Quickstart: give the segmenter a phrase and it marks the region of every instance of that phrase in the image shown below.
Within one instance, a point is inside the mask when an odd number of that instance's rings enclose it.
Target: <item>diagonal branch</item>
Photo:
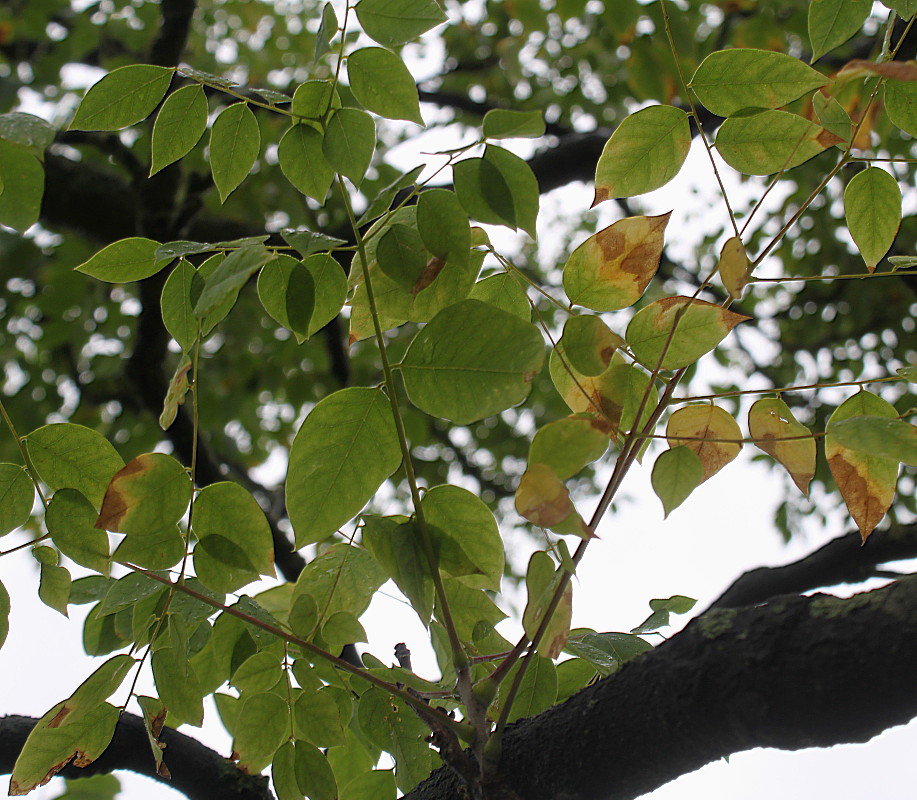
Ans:
[[[917,577],[909,577],[878,590],[843,599],[823,595],[777,598],[765,606],[712,610],[654,650],[629,662],[616,674],[580,691],[566,702],[507,729],[500,768],[508,786],[526,800],[631,800],[707,763],[757,746],[792,750],[864,742],[888,728],[905,723],[917,715],[914,679],[917,669]],[[445,800],[459,796],[458,780],[442,768],[408,794],[405,800]]]

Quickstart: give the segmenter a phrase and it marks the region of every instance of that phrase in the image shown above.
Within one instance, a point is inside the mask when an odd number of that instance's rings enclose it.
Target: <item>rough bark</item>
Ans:
[[[765,606],[711,610],[669,641],[627,664],[616,674],[576,694],[566,702],[507,729],[500,769],[504,781],[524,800],[630,800],[719,758],[758,746],[790,750],[864,742],[888,728],[905,723],[917,715],[914,679],[917,669],[917,577],[910,577],[883,588],[844,600],[825,595],[777,598]],[[406,800],[445,800],[462,796],[455,774],[442,768],[406,796]]]
[[[158,781],[183,794],[190,800],[273,800],[266,777],[245,775],[224,757],[189,736],[165,727],[160,738],[166,745],[163,755],[171,774],[171,779],[159,777],[150,749],[150,744],[141,717],[125,713],[120,720],[111,743],[101,757],[85,768],[67,767],[59,773],[62,777],[75,778],[110,772],[118,769],[132,771]],[[11,715],[0,718],[0,774],[10,774],[16,757],[37,720],[29,717]]]

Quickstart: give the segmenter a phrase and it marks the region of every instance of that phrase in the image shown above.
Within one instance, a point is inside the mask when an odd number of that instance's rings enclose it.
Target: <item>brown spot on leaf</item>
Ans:
[[[822,128],[816,137],[817,143],[822,147],[827,148],[843,142],[844,140],[835,134]]]
[[[411,294],[415,297],[423,290],[430,286],[445,266],[446,262],[440,258],[435,256],[430,258],[424,267],[419,277],[411,289]]]
[[[594,198],[590,208],[594,207],[600,203],[605,201],[610,198],[610,193],[608,189],[602,188],[596,188]]]
[[[99,515],[93,527],[103,530],[118,531],[121,523],[129,508],[129,503],[119,484],[128,479],[147,470],[144,460],[138,457],[129,462],[113,476],[107,488]]]
[[[860,59],[855,59],[848,62],[839,72],[837,76],[850,77],[857,77],[862,75],[871,74],[898,81],[912,82],[917,81],[917,61],[895,61],[878,63]]]
[[[64,703],[56,714],[51,719],[47,724],[46,728],[58,728],[70,713],[73,710]]]
[[[829,468],[848,509],[859,529],[863,543],[885,515],[890,505],[893,494],[880,495],[867,479],[842,452],[831,455],[828,459]]]

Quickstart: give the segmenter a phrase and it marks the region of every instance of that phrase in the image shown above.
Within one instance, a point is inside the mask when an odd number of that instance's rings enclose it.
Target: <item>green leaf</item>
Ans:
[[[658,456],[652,470],[652,484],[654,491],[663,503],[665,518],[681,504],[703,480],[704,476],[700,460],[695,452],[687,446],[679,445],[663,452]]]
[[[687,115],[683,110],[668,106],[658,105],[644,108],[625,118],[605,145],[596,167],[594,206],[611,198],[636,196],[659,188],[674,178],[680,170],[689,151],[691,138]]]
[[[347,67],[351,90],[355,98],[364,108],[388,119],[402,119],[424,125],[420,112],[418,93],[414,80],[401,58],[388,50],[376,47],[364,47],[351,52],[347,58]]]
[[[826,53],[844,43],[859,31],[872,9],[872,0],[814,0],[809,4],[808,21],[808,33],[811,45],[813,62]]]
[[[341,789],[338,800],[395,800],[397,792],[395,778],[392,771],[384,770],[372,770],[353,779]]]
[[[333,649],[342,647],[350,643],[367,642],[368,640],[365,631],[356,616],[345,610],[333,613],[322,626],[321,637],[327,647]]]
[[[503,544],[496,521],[490,509],[477,496],[459,486],[441,485],[429,489],[423,496],[421,504],[426,522],[430,526],[441,569],[454,577],[462,577],[464,582],[473,587],[499,590],[504,568]]]
[[[198,84],[192,84],[180,88],[168,96],[157,115],[152,134],[150,175],[154,174],[170,164],[182,158],[194,147],[204,134],[207,123],[208,105],[202,86]]]
[[[327,2],[323,5],[320,25],[316,34],[316,38],[313,56],[314,60],[318,61],[324,54],[330,50],[331,42],[338,32],[339,28],[338,21],[331,2]]]
[[[292,256],[279,255],[271,263],[269,267],[261,270],[257,284],[257,291],[262,304],[269,315],[281,325],[296,334],[301,341],[309,336],[310,325],[316,298],[316,286],[310,271]]]
[[[521,318],[526,322],[531,322],[531,309],[526,291],[517,279],[510,272],[502,272],[487,277],[474,284],[469,295],[470,298],[480,300]]]
[[[836,443],[846,448],[863,453],[868,453],[871,457],[895,460],[911,466],[917,465],[917,427],[903,420],[857,415],[831,424],[827,431]]]
[[[133,572],[109,584],[109,589],[97,608],[98,614],[112,614],[123,609],[132,607],[142,600],[155,594],[165,591],[165,587],[159,582],[141,573]]]
[[[390,209],[396,196],[404,190],[417,188],[414,185],[417,178],[423,170],[424,166],[419,166],[405,172],[378,192],[372,200],[357,222],[358,226],[363,226],[376,219]]]
[[[68,617],[68,605],[71,582],[70,572],[63,567],[42,563],[40,569],[40,578],[38,592],[39,599],[46,605],[64,615]]]
[[[293,186],[303,194],[323,204],[334,177],[334,171],[327,161],[323,152],[323,136],[317,129],[305,124],[298,124],[291,127],[283,136],[278,146],[278,158],[281,171]]]
[[[886,171],[871,166],[856,175],[848,183],[844,193],[844,208],[848,229],[864,260],[868,270],[872,272],[891,247],[897,235],[901,219],[902,196],[896,179]]]
[[[382,235],[377,244],[375,255],[379,267],[388,277],[402,288],[409,291],[420,281],[428,262],[428,254],[418,231],[413,227],[400,223],[394,223]]]
[[[164,327],[180,346],[183,352],[188,352],[196,340],[198,332],[198,321],[194,314],[192,297],[199,296],[204,287],[204,281],[195,268],[183,258],[178,263],[166,280],[161,295],[161,310]]]
[[[17,464],[2,463],[0,467],[0,536],[5,535],[29,521],[34,500],[34,487],[26,471]]]
[[[501,109],[492,109],[485,114],[483,121],[482,130],[484,138],[537,138],[543,136],[545,132],[545,125],[542,111],[534,111],[526,112]]]
[[[300,793],[312,800],[338,800],[338,791],[334,772],[325,753],[310,743],[302,741],[295,741],[295,773]]]
[[[52,725],[65,703],[59,703],[45,714],[32,729],[16,760],[10,780],[9,796],[26,794],[49,779],[72,761],[77,766],[84,767],[96,760],[109,745],[119,717],[118,709],[106,703],[101,703],[72,724],[57,726]]]
[[[107,534],[95,528],[97,514],[91,503],[76,490],[64,488],[56,491],[48,505],[45,520],[47,528],[56,547],[64,554],[80,565],[107,575],[109,567],[109,543]]]
[[[63,488],[74,488],[82,494],[97,508],[101,505],[106,489],[114,473],[124,466],[123,460],[112,445],[99,433],[83,426],[70,423],[54,423],[37,429],[26,437],[26,447],[40,479],[54,491]]]
[[[39,159],[25,147],[0,139],[0,209],[0,224],[8,226],[22,233],[38,221],[45,182],[44,169]]]
[[[283,229],[280,233],[285,242],[304,258],[323,251],[330,251],[341,245],[347,244],[344,240],[321,233],[317,233],[303,228],[297,229]]]
[[[716,138],[716,149],[727,163],[740,172],[751,175],[767,175],[790,169],[803,163],[829,147],[842,141],[840,137],[801,116],[778,110],[772,110],[748,116],[728,118],[721,126]]]
[[[11,609],[11,603],[9,593],[0,581],[0,647],[1,649],[9,633],[9,617]]]
[[[372,556],[385,570],[408,600],[424,625],[428,625],[434,606],[434,584],[428,561],[418,532],[413,522],[405,522],[403,518],[365,516],[362,531],[362,542]]]
[[[234,251],[220,263],[206,279],[204,287],[193,306],[194,314],[198,319],[204,319],[224,304],[232,305],[237,297],[239,292],[253,274],[265,264],[275,258],[275,254],[261,245],[240,248]]]
[[[576,474],[586,465],[600,458],[608,448],[610,438],[595,418],[590,415],[575,415],[547,424],[537,431],[531,443],[528,458],[528,464],[543,464],[551,469],[559,479],[565,480]]]
[[[112,555],[113,560],[124,561],[149,570],[167,569],[182,560],[185,552],[185,542],[176,525],[171,525],[159,530],[127,535]]]
[[[652,369],[658,367],[667,370],[676,369],[689,365],[718,345],[736,325],[750,318],[727,310],[717,305],[691,298],[675,296],[661,299],[641,309],[632,319],[628,326],[625,338],[639,362]],[[674,325],[675,333],[671,334]]]
[[[456,193],[462,205],[470,216],[484,223],[508,226],[514,230],[520,228],[534,237],[539,201],[539,193],[537,180],[526,162],[503,148],[488,144],[483,157],[464,159],[453,166],[453,173]]]
[[[511,709],[507,718],[507,722],[512,722],[524,718],[533,716],[553,706],[556,701],[558,685],[556,669],[551,659],[535,655],[528,657],[530,662],[522,679]]]
[[[95,524],[97,528],[114,532],[134,534],[154,533],[174,524],[184,515],[192,494],[191,478],[183,466],[171,456],[160,453],[147,453],[136,457],[113,476],[107,488],[99,515]]]
[[[412,40],[439,24],[446,22],[447,18],[436,0],[362,0],[356,6],[357,17],[364,31],[375,41],[387,47],[393,48]]]
[[[36,158],[42,159],[45,150],[53,141],[57,133],[57,128],[46,120],[32,114],[21,112],[9,112],[0,115],[0,139],[5,141],[29,149]]]
[[[318,612],[318,621],[322,622],[338,611],[348,611],[358,618],[364,612],[377,589],[383,584],[388,577],[367,551],[345,544],[336,544],[311,561],[304,569],[297,581],[294,590],[294,603],[301,594],[308,594],[314,598]]]
[[[332,82],[324,80],[309,80],[299,85],[294,93],[290,111],[296,116],[314,120],[322,120],[330,109],[340,107],[340,99]]]
[[[331,169],[342,174],[358,186],[371,162],[376,140],[375,125],[371,116],[365,112],[355,108],[343,108],[336,111],[329,120],[322,141],[322,152]]]
[[[335,392],[318,403],[308,415],[297,433],[291,446],[286,487],[286,504],[298,548],[324,539],[357,514],[382,483],[400,466],[402,456],[387,397],[380,389],[358,388],[354,387]]]
[[[148,65],[130,65],[113,70],[90,88],[84,97],[68,129],[73,130],[93,130],[114,131],[136,124],[150,115],[164,96],[171,82],[174,69],[160,66]]]
[[[302,263],[308,270],[312,277],[315,288],[314,308],[310,321],[307,334],[311,336],[326,325],[339,314],[346,300],[347,288],[346,276],[340,264],[330,255],[318,254],[306,257]]]
[[[883,0],[883,4],[897,13],[901,17],[906,20],[911,19],[917,12],[917,0]]]
[[[198,727],[202,724],[204,711],[202,700],[203,694],[198,680],[188,660],[186,653],[171,646],[158,648],[153,652],[151,660],[153,675],[159,697],[168,709],[170,716],[178,722],[185,723]]]
[[[475,630],[482,623],[491,629],[501,621],[509,617],[494,602],[485,590],[472,588],[457,579],[443,578],[443,584],[446,596],[459,637],[464,641],[471,642],[476,639]],[[439,609],[436,616],[441,616]]]
[[[575,249],[564,266],[563,283],[564,289],[572,303],[599,311],[621,310],[635,303],[643,294],[658,269],[664,242],[664,233],[670,217],[670,212],[656,217],[641,216],[624,218],[593,235]]]
[[[842,143],[850,141],[853,131],[853,123],[848,113],[834,97],[827,97],[819,92],[813,95],[813,108],[822,127],[834,134],[842,141],[836,146],[840,147]]]
[[[624,344],[623,339],[609,329],[599,316],[592,315],[570,316],[565,323],[559,345],[570,367],[583,375],[592,376],[600,375],[607,369],[616,350]]]
[[[593,664],[602,675],[610,675],[617,671],[624,662],[652,649],[652,646],[639,636],[621,633],[599,633],[589,632],[570,637],[564,649],[568,653],[586,660]]]
[[[319,614],[315,600],[310,594],[300,593],[291,604],[289,615],[289,624],[295,635],[305,638],[311,638],[317,626]]]
[[[274,577],[273,546],[270,526],[262,510],[255,500],[243,487],[231,482],[220,482],[207,486],[198,493],[192,508],[192,531],[199,541],[194,553],[195,570],[199,579],[208,587],[219,592],[234,591],[258,578],[258,574]],[[227,555],[234,547],[244,558],[244,565],[240,565]],[[205,544],[215,536],[225,546],[221,549],[208,548]]]
[[[900,81],[888,81],[884,83],[885,110],[892,123],[903,131],[913,136],[917,136],[917,83]]]
[[[734,48],[714,52],[707,56],[697,69],[689,85],[706,108],[718,116],[729,117],[746,108],[759,108],[776,109],[828,83],[827,78],[798,59],[780,52],[741,48]]]
[[[212,125],[209,146],[209,156],[213,178],[222,203],[241,184],[253,166],[260,151],[260,131],[256,118],[246,102],[239,102],[223,109]]]
[[[240,768],[247,772],[253,771],[247,768],[260,765],[257,771],[270,762],[277,750],[289,736],[289,706],[279,695],[269,692],[263,692],[244,697],[234,728],[233,750],[238,756]]]
[[[526,573],[527,601],[523,616],[523,625],[527,635],[531,638],[535,636],[541,626],[548,608],[552,601],[564,572],[563,566],[555,570],[554,560],[545,551],[536,551],[530,558]],[[538,655],[550,659],[557,658],[566,642],[569,634],[572,611],[572,586],[568,580],[562,595],[561,600],[553,611],[550,620],[545,628],[537,649]]]
[[[300,790],[296,777],[294,742],[288,740],[275,751],[271,766],[271,781],[277,800],[302,800],[304,792]]]
[[[442,309],[415,337],[408,349],[401,366],[409,400],[426,413],[464,424],[498,413],[523,401],[529,394],[532,379],[541,369],[544,359],[544,343],[538,329],[513,315],[476,300],[464,300]]]
[[[337,687],[325,686],[313,692],[304,692],[297,700],[293,709],[295,730],[297,737],[306,740],[317,746],[327,747],[345,744],[344,729],[349,722],[352,711],[351,704],[347,703],[346,719],[342,713],[342,708],[335,696],[343,691]]]
[[[141,280],[155,274],[172,259],[157,257],[158,242],[141,237],[132,237],[112,243],[75,268],[75,270],[110,283],[124,283]]]
[[[50,727],[65,727],[75,723],[89,715],[118,689],[135,663],[131,656],[122,654],[111,658],[97,668],[74,692],[59,708],[58,712],[50,723]]]
[[[437,258],[464,266],[468,265],[470,259],[471,233],[467,216],[460,202],[454,192],[444,189],[433,188],[421,193],[417,203],[417,227],[424,245]]]

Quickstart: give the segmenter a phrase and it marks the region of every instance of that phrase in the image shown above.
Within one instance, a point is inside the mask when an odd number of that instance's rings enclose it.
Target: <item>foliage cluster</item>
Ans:
[[[162,35],[145,63],[138,57],[162,12],[164,29],[180,3],[108,3],[52,19],[41,2],[3,23],[26,48],[34,24],[62,32],[53,59],[35,60],[30,82],[58,88],[65,63],[79,61],[99,24],[119,46],[62,128],[17,107],[0,116],[0,209],[7,276],[7,370],[2,411],[10,436],[0,466],[0,536],[25,526],[33,538],[1,555],[30,551],[39,568],[38,596],[65,616],[71,604],[92,604],[82,634],[87,654],[109,658],[37,723],[14,767],[9,794],[26,794],[69,763],[88,765],[104,751],[127,704],[139,704],[159,774],[169,774],[159,738],[162,726],[201,725],[204,696],[213,695],[243,772],[270,770],[278,798],[387,798],[411,791],[444,763],[478,796],[499,796],[502,737],[508,724],[547,709],[651,647],[643,637],[694,605],[682,595],[653,601],[651,617],[628,633],[571,630],[572,578],[631,467],[645,458],[666,516],[751,443],[781,466],[802,497],[783,509],[783,528],[806,510],[810,488],[840,493],[865,542],[886,514],[914,511],[910,478],[898,495],[899,464],[917,465],[917,429],[908,421],[913,332],[909,282],[917,259],[893,246],[911,232],[901,199],[917,128],[917,67],[901,57],[917,8],[911,0],[886,1],[887,20],[864,1],[816,0],[803,18],[795,4],[770,2],[734,18],[724,4],[615,2],[489,3],[481,26],[459,11],[442,33],[448,68],[437,91],[419,91],[410,69],[447,17],[437,0],[361,0],[287,12],[249,3],[203,4],[189,52],[164,55]],[[584,123],[615,124],[594,165],[594,207],[617,203],[624,215],[597,231],[588,215],[565,249],[558,281],[534,253],[495,246],[501,226],[535,239],[542,191],[551,182],[524,145]],[[81,157],[89,167],[117,163],[145,199],[132,230],[106,219],[104,245],[53,231],[56,205],[44,186]],[[665,186],[681,171],[695,140],[718,192],[723,224],[699,244],[696,269],[673,265],[664,248],[671,213],[643,214],[631,199]],[[437,681],[416,676],[404,651],[394,667],[371,654],[352,659],[347,646],[367,640],[359,618],[385,581],[393,580],[429,632],[442,675]],[[456,147],[425,155],[421,104],[475,83],[501,106],[470,101],[455,107],[482,117]],[[782,342],[779,358],[759,359],[754,340],[743,362],[768,388],[691,392],[702,357],[734,362],[752,319]],[[503,636],[504,526],[520,518],[544,534],[524,571],[525,605],[515,642]],[[246,472],[277,450],[285,454],[284,510]],[[165,396],[135,398],[146,357],[171,361]],[[591,516],[577,506],[598,462],[611,465]],[[232,444],[242,463],[216,471],[207,459]],[[158,697],[135,696],[131,680],[151,669]],[[285,530],[311,556],[304,566],[282,551]],[[10,600],[0,583],[0,644],[8,631]],[[752,189],[748,209],[729,203],[732,186]],[[290,35],[269,37],[254,18],[262,13]],[[288,581],[265,591],[256,581],[275,576],[275,557]],[[389,162],[407,146],[416,165],[403,172]],[[525,66],[533,50],[551,66],[544,75]],[[728,48],[713,33],[729,12]],[[594,81],[626,71],[626,88]],[[488,62],[482,77],[468,77],[468,61]],[[118,389],[127,362],[135,396]],[[44,401],[52,386],[63,401],[53,413]],[[234,66],[208,54],[232,47]],[[233,226],[216,223],[219,209],[237,218]]]

